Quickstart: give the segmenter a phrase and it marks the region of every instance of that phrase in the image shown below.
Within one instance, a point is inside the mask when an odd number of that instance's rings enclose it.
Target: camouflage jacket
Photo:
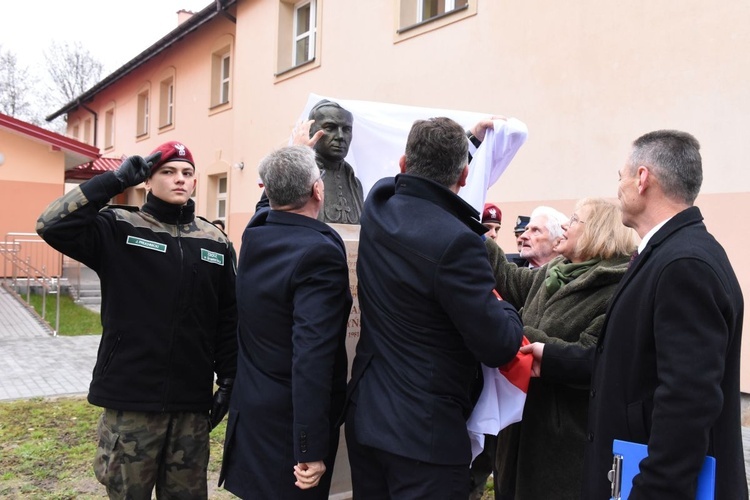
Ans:
[[[235,271],[231,257],[229,241],[221,231],[206,220],[194,216],[194,202],[181,206],[167,203],[150,194],[143,208],[104,206],[119,190],[119,182],[111,172],[93,178],[54,202],[46,209],[37,222],[37,232],[54,248],[96,271],[101,281],[103,333],[89,394],[89,402],[107,408],[132,411],[208,411],[212,401],[214,373],[220,378],[234,378],[236,370],[236,330]]]

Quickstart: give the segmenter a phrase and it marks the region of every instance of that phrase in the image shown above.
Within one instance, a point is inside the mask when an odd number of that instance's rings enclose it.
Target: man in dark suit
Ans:
[[[471,452],[466,420],[471,411],[470,390],[476,374],[478,360],[493,368],[509,362],[520,348],[522,322],[512,306],[497,299],[493,293],[495,283],[481,236],[487,230],[479,223],[479,213],[456,195],[468,176],[467,143],[461,126],[447,117],[416,121],[408,136],[405,155],[400,160],[401,175],[380,180],[370,192],[363,211],[357,269],[362,328],[348,390],[350,394],[346,431],[354,495],[358,500],[396,498],[467,498]]]
[[[346,325],[352,302],[344,243],[334,230],[316,219],[324,201],[324,188],[313,150],[306,146],[291,146],[277,150],[262,160],[259,168],[271,209],[262,209],[252,218],[244,232],[237,276],[239,353],[237,375],[230,407],[221,480],[226,477],[226,489],[243,498],[327,499],[339,435],[337,421],[343,409],[347,370],[345,345]]]
[[[610,485],[606,474],[611,467],[613,438],[648,444],[648,456],[639,463],[639,474],[635,476],[629,499],[695,499],[697,475],[706,454],[716,457],[716,499],[748,499],[741,435],[739,374],[743,302],[740,287],[723,248],[707,231],[699,209],[693,205],[703,179],[698,140],[684,132],[664,130],[647,134],[636,140],[626,165],[621,169],[618,194],[623,210],[623,224],[635,229],[642,238],[638,254],[613,297],[597,347],[583,352],[571,352],[552,344],[530,346],[539,362],[534,369],[547,379],[584,380],[593,370],[589,417],[589,441],[585,457],[584,499],[609,498]]]

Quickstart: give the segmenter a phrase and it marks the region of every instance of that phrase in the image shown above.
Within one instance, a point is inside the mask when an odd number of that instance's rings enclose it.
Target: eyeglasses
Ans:
[[[582,224],[586,222],[581,220],[580,220],[578,216],[575,214],[573,214],[570,219],[569,224],[569,226],[572,226],[577,223],[581,223]]]

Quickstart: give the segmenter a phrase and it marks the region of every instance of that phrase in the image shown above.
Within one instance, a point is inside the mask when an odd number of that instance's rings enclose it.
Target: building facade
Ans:
[[[750,264],[743,259],[750,237],[734,223],[750,206],[750,173],[746,167],[750,109],[750,57],[747,53],[750,4],[737,0],[710,4],[696,0],[633,1],[624,3],[606,0],[559,4],[489,0],[389,0],[377,2],[342,0],[218,0],[196,14],[182,12],[180,25],[89,91],[50,116],[68,115],[68,135],[100,149],[106,157],[147,153],[166,140],[181,140],[192,150],[198,169],[197,211],[207,219],[225,218],[231,239],[238,241],[260,195],[256,165],[271,149],[285,144],[311,93],[342,98],[513,116],[527,123],[530,137],[502,178],[490,188],[487,199],[500,206],[504,218],[499,243],[505,248],[515,249],[512,228],[517,215],[528,215],[535,206],[546,203],[569,214],[579,197],[616,197],[618,169],[624,164],[632,140],[646,132],[667,127],[692,132],[702,144],[705,181],[698,201],[709,229],[726,248],[744,290],[750,290]],[[743,390],[750,393],[750,365],[746,361],[742,379]],[[137,189],[128,195],[128,203],[141,203],[144,193]],[[743,347],[743,358],[750,361],[750,342]]]

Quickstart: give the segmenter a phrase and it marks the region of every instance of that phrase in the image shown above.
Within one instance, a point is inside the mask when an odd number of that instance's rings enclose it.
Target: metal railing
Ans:
[[[58,335],[60,318],[60,299],[62,291],[62,255],[52,248],[35,233],[29,233],[12,232],[6,234],[4,241],[0,243],[0,254],[3,258],[3,286],[11,291],[19,298],[26,301],[31,307],[31,288],[39,288],[42,298],[42,308],[41,319],[51,327],[54,336]],[[50,293],[56,295],[55,306],[55,324],[53,328],[46,319],[47,305],[47,297]]]

